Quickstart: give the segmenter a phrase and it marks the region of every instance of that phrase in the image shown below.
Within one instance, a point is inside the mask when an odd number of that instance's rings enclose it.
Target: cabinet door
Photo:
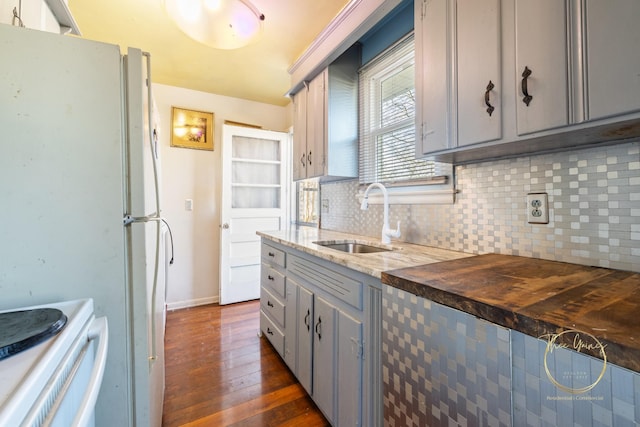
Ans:
[[[415,25],[415,62],[416,76],[415,80],[416,90],[416,154],[420,155],[442,150],[452,148],[451,142],[453,137],[450,133],[450,124],[451,104],[449,96],[449,89],[451,85],[450,63],[447,50],[448,30],[448,6],[450,2],[446,0],[416,0],[414,13]]]
[[[325,415],[331,424],[334,420],[335,384],[336,338],[336,308],[330,303],[323,299],[316,296],[314,303],[314,315],[313,360],[313,398],[315,402]]]
[[[293,120],[293,163],[292,171],[294,180],[305,179],[307,174],[307,161],[306,157],[307,133],[307,106],[308,90],[306,86],[293,96],[293,107],[294,111]]]
[[[309,114],[307,114],[307,142],[306,146],[307,174],[307,178],[322,176],[324,173],[324,152],[326,132],[326,117],[327,113],[326,96],[326,92],[328,77],[328,71],[325,69],[322,73],[315,77],[309,84],[309,88],[307,106]]]
[[[503,92],[501,73],[501,33],[500,0],[458,0],[456,9],[457,109],[458,146],[461,146],[500,139],[502,135],[502,104],[501,99]]]
[[[285,337],[284,350],[284,358],[285,362],[294,374],[297,374],[297,368],[296,361],[298,336],[297,335],[298,322],[297,318],[298,306],[298,297],[299,287],[293,280],[288,280],[286,287],[285,310],[285,324],[284,333]]]
[[[313,396],[312,357],[312,348],[314,336],[313,319],[314,321],[314,303],[313,294],[308,290],[298,285],[297,332],[297,355],[298,359],[297,366],[297,378],[308,393]],[[288,278],[287,284],[288,286],[294,282]]]
[[[567,125],[569,124],[568,87],[568,62],[569,54],[567,48],[567,2],[558,0],[516,0],[515,7],[516,82],[518,86],[516,92],[517,133],[521,135]],[[527,92],[531,98],[525,99]]]
[[[587,0],[585,9],[586,47],[588,118],[591,120],[640,110],[640,54],[638,50],[640,45],[640,0],[616,0],[608,3],[598,0]]]
[[[363,358],[362,323],[339,310],[338,315],[338,337],[336,387],[337,385],[337,413],[336,418],[338,426],[362,426],[362,388]]]

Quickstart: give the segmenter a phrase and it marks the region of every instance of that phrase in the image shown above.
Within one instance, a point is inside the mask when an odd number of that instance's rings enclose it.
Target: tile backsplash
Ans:
[[[390,226],[401,220],[402,241],[478,254],[494,252],[640,272],[640,140],[616,145],[457,166],[455,172],[457,194],[455,203],[444,205],[390,205]],[[378,237],[382,224],[382,206],[370,206],[369,211],[361,211],[356,196],[358,189],[358,181],[343,181],[321,185],[321,199],[331,208],[321,211],[321,228]],[[531,192],[547,192],[549,200],[549,224],[528,224],[526,216],[526,195]]]

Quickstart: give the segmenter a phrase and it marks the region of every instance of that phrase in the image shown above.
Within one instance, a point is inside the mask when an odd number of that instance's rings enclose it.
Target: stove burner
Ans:
[[[50,308],[35,309],[0,313],[0,360],[4,359],[20,352],[28,349],[42,342],[55,335],[63,329],[67,322],[67,318],[61,310]]]

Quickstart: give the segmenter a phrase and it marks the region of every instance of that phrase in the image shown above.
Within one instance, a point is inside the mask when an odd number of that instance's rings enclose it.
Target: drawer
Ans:
[[[261,266],[261,285],[272,289],[275,293],[283,298],[286,296],[285,289],[285,276],[281,273],[276,270],[272,267],[268,265],[263,263]]]
[[[336,272],[324,266],[300,257],[290,254],[289,259],[289,267],[286,274],[293,273],[319,288],[327,292],[331,295],[347,303],[360,310],[363,310],[363,283]]]
[[[263,259],[269,262],[282,267],[286,267],[286,252],[275,248],[267,244],[263,243],[261,247],[261,255]]]
[[[260,302],[261,310],[268,314],[269,317],[274,320],[279,327],[284,328],[285,324],[285,305],[278,299],[273,295],[264,287],[261,287],[261,293]]]
[[[274,347],[282,358],[284,354],[284,334],[280,330],[269,318],[261,309],[260,316],[260,321],[261,329],[264,334]]]

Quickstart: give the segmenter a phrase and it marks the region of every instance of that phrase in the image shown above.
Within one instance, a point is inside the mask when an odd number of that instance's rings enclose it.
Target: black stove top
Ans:
[[[61,310],[50,308],[42,308],[40,309],[34,309],[0,313],[0,360],[8,357],[30,348],[42,342],[55,335],[63,329],[67,322],[67,318]]]

